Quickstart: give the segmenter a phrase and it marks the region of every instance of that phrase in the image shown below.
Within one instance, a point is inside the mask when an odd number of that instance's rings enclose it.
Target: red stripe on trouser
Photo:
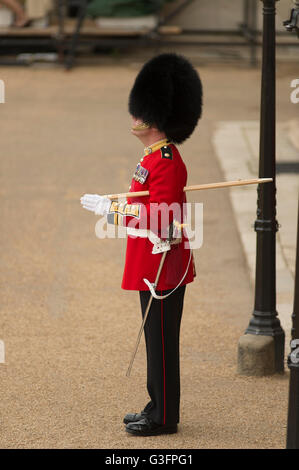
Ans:
[[[163,361],[163,392],[164,408],[164,412],[163,423],[165,426],[166,418],[166,390],[165,367],[165,357],[164,338],[163,319],[163,300],[161,300],[161,325],[162,341]],[[161,290],[161,294],[162,296],[162,292]]]

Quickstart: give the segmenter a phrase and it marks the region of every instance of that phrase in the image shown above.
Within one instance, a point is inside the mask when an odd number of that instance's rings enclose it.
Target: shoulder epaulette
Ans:
[[[173,155],[171,147],[167,145],[165,145],[160,149],[161,153],[161,158],[172,160],[173,159]]]

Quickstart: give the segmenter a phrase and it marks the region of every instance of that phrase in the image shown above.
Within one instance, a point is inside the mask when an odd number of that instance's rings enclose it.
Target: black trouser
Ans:
[[[153,299],[151,307],[144,327],[147,357],[147,388],[151,400],[146,406],[144,410],[155,423],[171,425],[179,422],[180,387],[179,342],[180,328],[185,290],[185,286],[181,286],[167,298],[162,300]],[[150,291],[140,291],[140,298],[142,315],[144,315],[150,296]],[[157,295],[164,295],[171,291],[157,291]]]

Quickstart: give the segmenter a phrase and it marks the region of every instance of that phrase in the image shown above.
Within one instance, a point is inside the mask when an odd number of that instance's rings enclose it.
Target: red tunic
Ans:
[[[172,144],[167,144],[150,154],[143,157],[137,167],[131,183],[130,192],[149,190],[150,196],[128,198],[126,203],[113,203],[107,217],[108,223],[120,224],[128,227],[132,226],[136,229],[149,229],[163,239],[167,237],[164,230],[174,218],[183,223],[183,203],[187,201],[183,190],[187,180],[187,173],[185,165],[177,148]],[[148,286],[144,283],[143,278],[147,279],[153,284],[157,273],[162,254],[152,254],[153,244],[148,238],[138,237],[128,235],[125,265],[122,283],[122,289],[143,291],[148,290]],[[156,291],[172,289],[180,282],[186,271],[190,257],[189,241],[183,232],[182,242],[176,245],[172,245],[171,250],[167,253]],[[176,202],[175,209],[169,212],[169,220],[163,218],[164,210],[158,211],[157,205],[162,203],[171,204]],[[193,256],[186,275],[180,286],[192,282],[195,275]]]

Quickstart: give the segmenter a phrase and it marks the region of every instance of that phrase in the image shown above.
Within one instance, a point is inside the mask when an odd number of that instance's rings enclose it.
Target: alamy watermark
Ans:
[[[5,86],[4,81],[0,79],[0,104],[6,103],[5,102]]]
[[[292,88],[296,88],[291,92],[290,96],[290,99],[293,104],[295,104],[299,103],[299,79],[295,79],[293,80],[292,80],[290,85]]]
[[[175,222],[172,228],[173,234],[173,238],[179,238],[183,235],[189,240],[184,242],[184,248],[199,249],[203,243],[203,203],[185,203],[182,205],[175,203],[168,205],[164,203],[159,204],[155,203],[151,203],[149,208],[141,203],[139,203],[139,216],[135,216],[130,217],[124,205],[122,210],[117,214],[118,218],[118,226],[111,223],[107,223],[107,218],[103,217],[97,221],[95,228],[96,236],[101,239],[106,238],[126,238],[127,234],[133,237],[148,237],[153,244],[159,232],[159,237],[166,239],[169,235],[169,229],[173,220]],[[127,224],[125,217],[129,217],[129,221]]]
[[[290,344],[292,351],[290,355],[290,359],[293,364],[298,364],[299,362],[299,347],[296,346],[299,346],[299,339],[293,339]]]

